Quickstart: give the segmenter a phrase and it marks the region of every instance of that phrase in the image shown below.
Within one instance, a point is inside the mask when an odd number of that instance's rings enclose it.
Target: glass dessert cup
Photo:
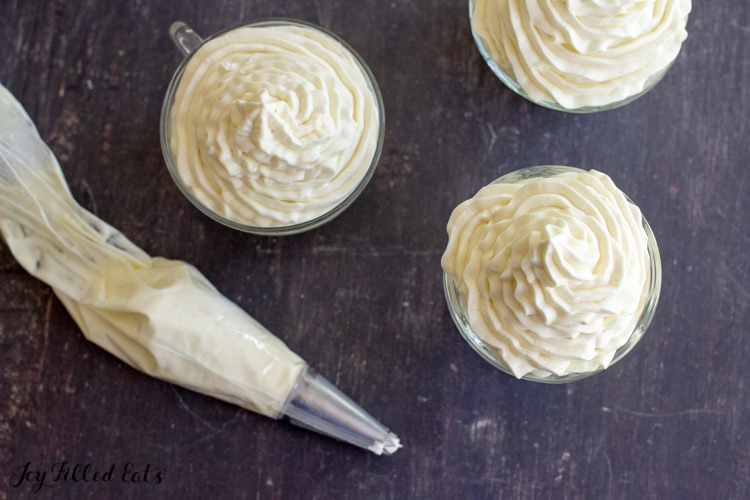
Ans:
[[[673,63],[668,64],[665,68],[651,76],[646,82],[642,91],[623,99],[599,106],[587,106],[575,108],[567,108],[552,100],[540,100],[532,98],[515,79],[492,58],[490,49],[486,41],[471,28],[471,33],[480,54],[493,73],[502,83],[516,94],[533,103],[543,107],[557,111],[582,114],[600,112],[619,108],[638,99],[648,92],[661,81],[671,67]],[[474,11],[474,0],[468,1],[470,21]]]
[[[639,313],[637,321],[626,343],[618,348],[607,369],[630,353],[644,335],[653,318],[659,298],[661,285],[661,262],[658,246],[652,230],[646,219],[642,217],[642,224],[647,236],[648,264],[648,281],[645,300]],[[474,350],[488,363],[509,375],[515,376],[505,363],[498,349],[481,339],[471,326],[456,283],[453,278],[444,272],[443,277],[443,287],[449,311],[453,321],[462,336]],[[495,180],[492,184],[507,183],[515,183],[526,179],[551,176],[559,173],[582,170],[573,167],[553,166],[545,165],[525,168],[506,174]],[[592,371],[571,373],[561,376],[552,374],[544,377],[532,373],[522,376],[521,380],[553,384],[568,383],[589,377],[606,369],[598,368]]]
[[[170,36],[181,53],[185,56],[172,77],[166,92],[161,111],[160,126],[161,149],[170,175],[180,191],[196,208],[215,221],[233,229],[257,235],[278,236],[297,234],[314,229],[332,220],[339,215],[354,202],[366,187],[373,175],[380,159],[385,135],[385,110],[382,95],[374,76],[364,60],[344,41],[338,36],[319,26],[299,20],[284,18],[270,18],[248,22],[222,30],[204,39],[199,36],[187,24],[177,21],[169,29]],[[377,144],[368,168],[353,190],[329,211],[312,219],[288,225],[276,226],[255,226],[229,218],[207,206],[197,198],[179,175],[170,143],[172,132],[171,114],[175,101],[175,95],[186,67],[192,56],[198,52],[205,43],[236,29],[250,26],[254,27],[273,26],[294,26],[316,30],[341,44],[353,57],[370,87],[376,102],[379,124],[377,132]]]

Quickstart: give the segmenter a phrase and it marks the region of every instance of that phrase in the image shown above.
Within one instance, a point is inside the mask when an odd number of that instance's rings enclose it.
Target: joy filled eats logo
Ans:
[[[122,465],[112,464],[108,466],[98,467],[91,464],[72,464],[65,461],[55,463],[47,469],[37,467],[30,461],[17,467],[15,471],[9,475],[9,483],[11,487],[16,488],[27,486],[34,492],[39,492],[43,487],[53,488],[56,484],[65,483],[110,483],[116,481],[124,483],[157,484],[164,482],[166,474],[166,469],[154,467],[150,464],[140,465],[129,462]]]

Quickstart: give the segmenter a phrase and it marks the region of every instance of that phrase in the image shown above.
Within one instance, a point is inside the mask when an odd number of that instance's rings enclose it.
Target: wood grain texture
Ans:
[[[6,0],[0,3],[0,81],[20,99],[57,155],[76,199],[152,254],[183,259],[196,265],[228,296],[256,317],[401,437],[405,447],[392,457],[379,457],[144,376],[86,341],[49,289],[24,272],[0,242],[0,498],[161,498],[192,497],[285,499],[594,498],[747,498],[750,494],[750,405],[746,386],[750,369],[750,141],[750,4],[743,0],[694,3],[687,41],[674,67],[652,92],[624,108],[592,115],[568,115],[533,106],[505,89],[482,62],[470,36],[465,2],[426,0],[421,2],[251,1],[193,2],[163,1]],[[160,153],[158,125],[162,95],[180,59],[166,33],[171,22],[181,18],[203,35],[251,18],[291,16],[323,25],[346,39],[370,65],[384,96],[387,119],[384,155],[372,182],[355,204],[329,225],[295,237],[269,238],[240,234],[214,224],[191,207],[170,180]],[[628,358],[600,375],[563,387],[518,382],[483,363],[462,340],[450,320],[441,289],[439,259],[446,242],[445,225],[452,208],[489,181],[514,168],[550,162],[603,170],[642,207],[659,240],[664,273],[661,301],[649,333]],[[105,469],[113,465],[167,470],[162,483],[99,482],[59,482],[34,494],[28,484],[13,488],[10,477],[28,462],[41,470],[63,461]]]

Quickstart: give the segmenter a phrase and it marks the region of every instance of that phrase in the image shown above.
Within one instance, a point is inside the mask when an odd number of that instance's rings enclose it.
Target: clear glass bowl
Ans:
[[[661,71],[651,76],[646,82],[642,91],[623,99],[599,106],[590,106],[575,108],[567,108],[554,101],[540,100],[534,99],[527,94],[519,83],[503,68],[492,58],[491,52],[485,40],[472,29],[472,35],[479,52],[482,57],[491,70],[504,85],[520,96],[533,103],[549,109],[571,113],[592,113],[614,109],[625,105],[639,98],[651,90],[658,82],[662,80],[671,67],[672,63],[668,65]],[[469,0],[468,4],[469,8],[469,20],[471,20],[474,12],[474,0]]]
[[[610,367],[627,355],[641,339],[652,321],[659,298],[661,285],[661,261],[658,246],[652,230],[644,216],[642,224],[648,239],[647,245],[649,262],[649,274],[647,292],[647,297],[640,312],[638,320],[627,342],[617,350]],[[463,306],[457,284],[449,275],[443,272],[443,288],[450,314],[459,332],[472,348],[486,361],[496,368],[512,376],[512,372],[506,365],[497,349],[483,341],[473,330],[469,322],[468,316]],[[508,173],[497,179],[492,183],[515,183],[529,178],[548,177],[559,173],[573,171],[582,172],[581,169],[572,167],[541,165],[522,169]],[[522,380],[554,384],[571,382],[589,377],[604,370],[600,368],[592,371],[568,374],[564,376],[551,375],[543,377],[532,374],[525,375]]]
[[[385,110],[381,92],[374,76],[367,65],[357,52],[338,36],[319,26],[300,20],[285,18],[268,18],[234,26],[216,33],[204,40],[183,23],[175,22],[170,29],[170,35],[180,51],[186,56],[176,70],[169,84],[162,106],[160,125],[161,148],[170,175],[181,192],[196,208],[215,221],[234,229],[253,234],[272,236],[280,236],[296,234],[316,228],[332,220],[339,215],[355,201],[370,181],[379,162],[385,135]],[[329,211],[313,219],[291,225],[267,227],[249,225],[240,221],[234,220],[216,212],[196,198],[177,172],[170,144],[172,126],[170,117],[177,89],[186,66],[194,54],[199,51],[204,43],[221,36],[232,30],[248,26],[258,27],[265,26],[296,26],[313,29],[335,40],[348,50],[358,64],[375,97],[379,118],[379,124],[376,147],[369,167],[355,189]]]

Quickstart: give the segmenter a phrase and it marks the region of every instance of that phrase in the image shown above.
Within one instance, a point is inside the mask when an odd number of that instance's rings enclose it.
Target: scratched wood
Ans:
[[[747,498],[750,494],[750,405],[746,386],[750,365],[750,198],[748,130],[750,111],[750,5],[744,0],[694,4],[688,39],[675,65],[654,91],[624,108],[594,115],[567,115],[536,107],[508,92],[482,63],[469,34],[465,2],[222,1],[0,1],[0,80],[22,101],[61,162],[72,191],[81,204],[115,226],[150,253],[193,262],[222,290],[403,438],[404,448],[392,457],[379,457],[141,375],[85,340],[51,291],[22,270],[3,243],[0,249],[0,498],[353,498]],[[296,237],[268,238],[239,234],[212,223],[189,205],[169,179],[159,150],[158,123],[162,95],[180,58],[165,33],[172,20],[183,19],[204,35],[244,20],[285,15],[321,24],[345,38],[373,68],[386,102],[387,133],[382,161],[370,186],[350,209],[329,225]],[[451,323],[441,290],[439,258],[446,242],[445,227],[451,209],[485,183],[516,167],[555,162],[606,171],[640,205],[660,241],[664,278],[661,301],[650,332],[629,358],[596,377],[562,387],[522,383],[491,369],[466,346]],[[34,493],[34,472],[47,474],[44,486]]]

